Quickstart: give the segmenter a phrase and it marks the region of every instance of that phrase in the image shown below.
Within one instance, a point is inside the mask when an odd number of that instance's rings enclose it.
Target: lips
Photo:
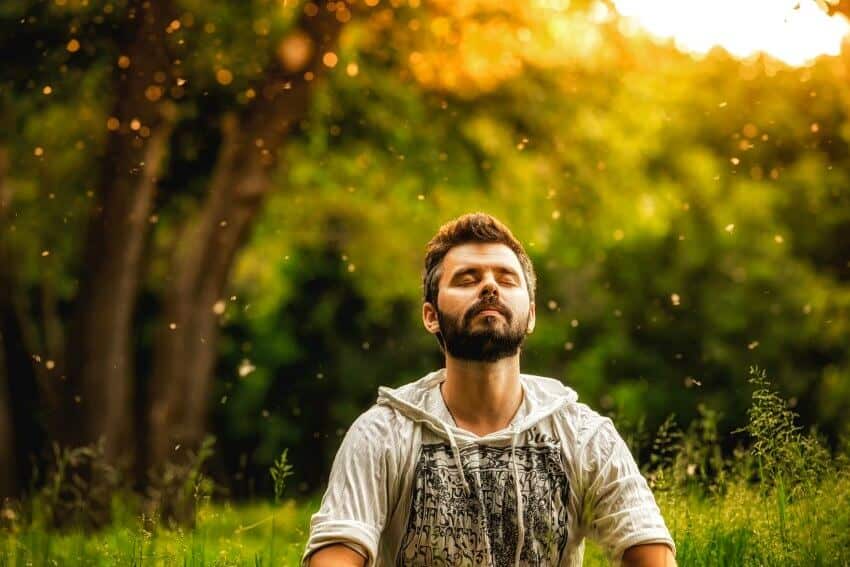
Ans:
[[[470,320],[481,315],[487,315],[491,316],[496,315],[501,315],[505,320],[509,320],[509,316],[505,309],[498,306],[492,305],[488,305],[484,306],[481,306],[473,310],[469,318]]]
[[[480,315],[499,315],[504,316],[502,313],[496,310],[491,309],[487,309],[482,311],[477,314]]]

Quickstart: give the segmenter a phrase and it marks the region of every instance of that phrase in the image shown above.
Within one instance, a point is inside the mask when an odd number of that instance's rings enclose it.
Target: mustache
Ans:
[[[512,318],[512,315],[509,309],[501,304],[498,300],[481,300],[471,307],[464,318],[464,322],[467,324],[477,315],[486,310],[493,310],[498,312],[504,317],[509,324]]]

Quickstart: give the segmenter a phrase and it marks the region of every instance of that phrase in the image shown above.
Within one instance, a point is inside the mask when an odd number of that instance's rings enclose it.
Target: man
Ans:
[[[301,563],[311,566],[581,566],[586,535],[600,542],[614,562],[630,566],[674,566],[674,544],[647,485],[613,423],[577,401],[577,395],[559,381],[520,373],[519,351],[525,336],[535,328],[535,272],[522,246],[502,223],[487,214],[475,213],[445,224],[428,245],[425,261],[423,319],[425,328],[437,337],[445,356],[445,367],[399,389],[380,388],[377,404],[360,416],[346,434],[333,465],[328,487],[319,511],[311,519],[311,533]]]

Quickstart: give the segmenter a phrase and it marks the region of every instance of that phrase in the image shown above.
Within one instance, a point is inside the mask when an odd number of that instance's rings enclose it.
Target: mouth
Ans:
[[[471,319],[481,318],[488,317],[493,317],[497,316],[501,318],[506,321],[510,320],[509,319],[507,314],[497,307],[489,307],[479,311],[473,315]]]
[[[491,309],[480,311],[477,315],[491,316],[496,315],[502,316],[504,319],[504,315],[499,311]]]
[[[479,305],[472,309],[470,313],[465,317],[466,325],[470,324],[477,319],[498,316],[500,316],[505,322],[510,323],[511,319],[511,315],[507,308],[496,304],[491,303],[488,305]]]

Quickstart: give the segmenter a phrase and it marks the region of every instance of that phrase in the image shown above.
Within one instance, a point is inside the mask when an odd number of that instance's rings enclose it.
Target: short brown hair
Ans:
[[[451,248],[468,243],[493,243],[504,244],[516,254],[524,273],[530,300],[534,303],[536,284],[536,275],[531,261],[521,244],[504,224],[489,214],[478,212],[463,215],[441,226],[436,235],[431,239],[426,248],[425,264],[423,276],[423,289],[424,301],[436,306],[438,294],[438,286],[442,271],[442,261]]]

